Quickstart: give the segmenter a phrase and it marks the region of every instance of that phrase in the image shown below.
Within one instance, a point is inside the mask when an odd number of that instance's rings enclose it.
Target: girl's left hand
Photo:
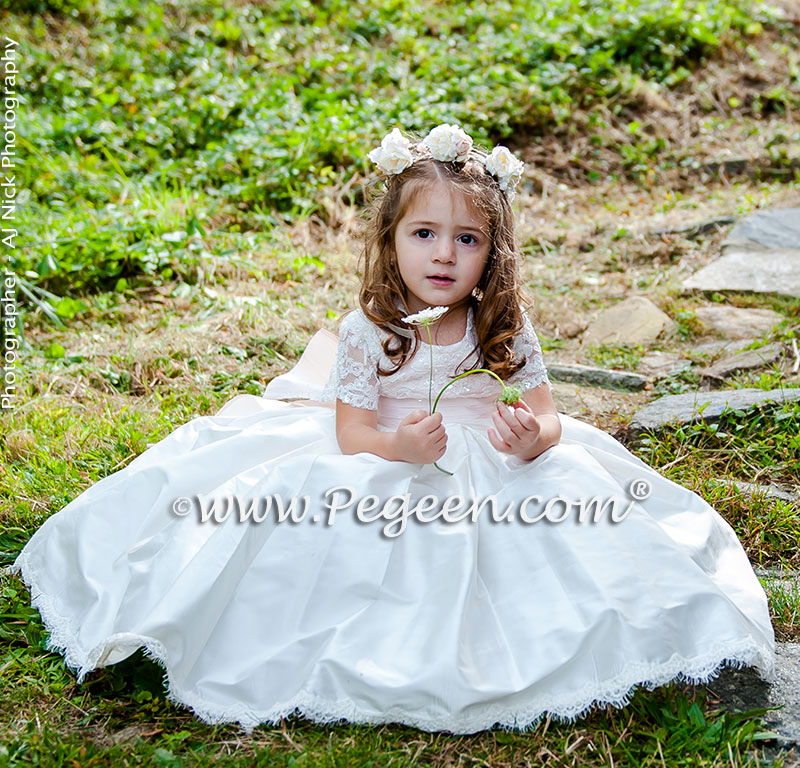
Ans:
[[[498,401],[496,410],[492,418],[496,429],[488,429],[488,438],[493,447],[500,452],[513,454],[521,458],[527,458],[532,452],[539,438],[541,430],[541,425],[531,409],[522,399],[510,407]]]

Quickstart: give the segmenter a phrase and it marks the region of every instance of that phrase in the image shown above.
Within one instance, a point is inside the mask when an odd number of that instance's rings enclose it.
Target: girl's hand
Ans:
[[[540,420],[536,417],[528,404],[522,399],[510,407],[500,402],[497,403],[496,411],[492,418],[496,429],[488,429],[488,438],[493,447],[500,452],[513,454],[522,459],[530,459],[538,455],[535,449],[541,435],[542,427]]]
[[[404,418],[394,434],[394,445],[396,454],[395,459],[415,463],[433,463],[443,456],[446,448],[447,438],[445,430],[442,424],[442,413],[436,413],[430,416],[423,410],[419,409],[414,411]]]

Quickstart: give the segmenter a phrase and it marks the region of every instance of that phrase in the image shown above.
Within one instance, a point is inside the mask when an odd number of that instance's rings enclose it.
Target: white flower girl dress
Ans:
[[[207,722],[238,721],[246,728],[298,712],[316,722],[405,723],[422,729],[469,733],[499,725],[522,728],[545,714],[571,719],[597,703],[624,704],[635,685],[653,687],[674,679],[707,680],[724,663],[755,666],[767,680],[773,673],[774,637],[763,591],[732,528],[700,497],[664,478],[599,429],[563,415],[563,440],[530,463],[496,452],[485,435],[500,385],[485,374],[468,375],[449,388],[439,403],[448,433],[448,447],[438,466],[389,461],[372,454],[341,455],[335,436],[335,411],[327,405],[298,406],[275,398],[341,399],[355,406],[378,409],[380,429],[393,429],[411,409],[428,409],[430,350],[426,343],[398,374],[377,377],[382,332],[355,310],[342,322],[338,351],[331,333],[317,333],[295,369],[271,382],[263,397],[239,394],[213,416],[195,418],[152,446],[126,467],[94,484],[41,526],[13,564],[26,581],[55,647],[80,674],[122,660],[142,646],[165,667],[169,696]],[[476,339],[471,316],[462,341],[434,348],[434,396],[474,352]],[[515,346],[529,361],[511,380],[527,389],[548,381],[536,335],[528,322]],[[241,502],[224,520],[220,505],[204,522],[200,498]],[[580,500],[618,501],[595,518]],[[277,519],[277,502],[287,508],[295,499],[298,522]],[[242,516],[245,502],[270,498],[272,507],[260,503]]]

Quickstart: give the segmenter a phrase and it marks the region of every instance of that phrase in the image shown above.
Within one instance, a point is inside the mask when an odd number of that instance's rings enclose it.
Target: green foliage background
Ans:
[[[728,38],[760,27],[748,0],[516,0],[466,3],[399,0],[373,2],[270,0],[261,3],[184,0],[162,3],[129,0],[26,0],[3,18],[9,36],[21,43],[25,60],[19,86],[27,101],[22,143],[27,156],[21,179],[25,242],[11,261],[28,298],[47,296],[34,286],[62,296],[97,288],[127,287],[120,279],[142,276],[151,281],[192,274],[203,255],[190,236],[205,233],[202,220],[224,213],[248,230],[269,230],[284,219],[319,209],[321,200],[345,187],[347,200],[359,199],[359,177],[370,172],[364,156],[393,125],[424,133],[437,122],[458,122],[482,142],[515,141],[569,120],[573,111],[604,103],[619,110],[643,80],[674,87],[703,55]],[[169,218],[170,200],[182,202],[180,216]],[[58,312],[69,317],[75,308],[62,300]]]

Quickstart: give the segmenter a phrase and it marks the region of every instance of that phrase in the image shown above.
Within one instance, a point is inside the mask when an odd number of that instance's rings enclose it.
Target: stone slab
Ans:
[[[736,480],[733,484],[736,489],[742,493],[757,496],[763,495],[767,498],[773,498],[789,502],[796,503],[800,503],[800,492],[793,493],[782,489],[777,486],[751,483]]]
[[[725,304],[712,304],[698,307],[694,311],[696,317],[708,331],[715,333],[729,340],[750,339],[762,336],[772,330],[774,326],[783,321],[783,316],[773,310],[761,308],[744,308],[736,307]]]
[[[712,365],[700,371],[701,378],[721,380],[738,371],[755,370],[764,368],[780,360],[783,355],[783,344],[776,342],[756,349],[745,351],[717,361]]]
[[[636,373],[575,364],[567,364],[551,363],[547,365],[547,370],[550,377],[560,381],[584,384],[605,388],[629,391],[635,391],[643,389],[648,381],[647,377]]]
[[[707,688],[722,700],[728,709],[734,711],[744,711],[763,708],[782,707],[764,714],[764,719],[776,734],[778,743],[785,746],[800,744],[800,643],[780,643],[776,644],[776,668],[774,680],[770,683],[764,681],[754,669],[724,668],[716,679],[706,684]]]
[[[686,224],[671,228],[654,230],[651,234],[658,236],[666,235],[679,234],[691,238],[711,232],[716,233],[723,227],[735,223],[735,218],[726,216],[706,221],[702,221]]]
[[[769,249],[784,248],[800,249],[800,208],[783,208],[757,211],[735,224],[727,236],[722,248],[736,245],[742,243],[755,243]]]
[[[777,390],[743,389],[712,392],[697,392],[664,396],[652,402],[635,414],[629,425],[629,436],[634,439],[647,431],[657,432],[669,424],[685,424],[700,421],[712,422],[718,420],[721,413],[727,409],[746,410],[761,404],[800,401],[800,388]]]
[[[789,569],[779,566],[766,567],[758,566],[754,566],[754,571],[760,579],[784,580],[797,582],[800,586],[800,571],[793,569]]]
[[[800,298],[800,249],[783,248],[763,251],[733,246],[722,257],[700,270],[683,282],[683,288],[689,290],[718,291],[722,290],[780,294]]]
[[[691,368],[692,364],[690,360],[683,358],[678,354],[661,351],[656,351],[642,357],[637,368],[646,375],[656,378],[665,378]]]
[[[756,338],[743,338],[745,339],[725,340],[719,340],[697,344],[694,348],[694,352],[701,355],[706,355],[711,358],[715,359],[723,355],[731,355],[741,351],[755,342]]]
[[[674,328],[674,324],[670,317],[663,312],[647,298],[642,296],[632,296],[605,310],[591,323],[582,336],[581,345],[588,346],[606,344],[646,345],[653,341],[661,334]]]

